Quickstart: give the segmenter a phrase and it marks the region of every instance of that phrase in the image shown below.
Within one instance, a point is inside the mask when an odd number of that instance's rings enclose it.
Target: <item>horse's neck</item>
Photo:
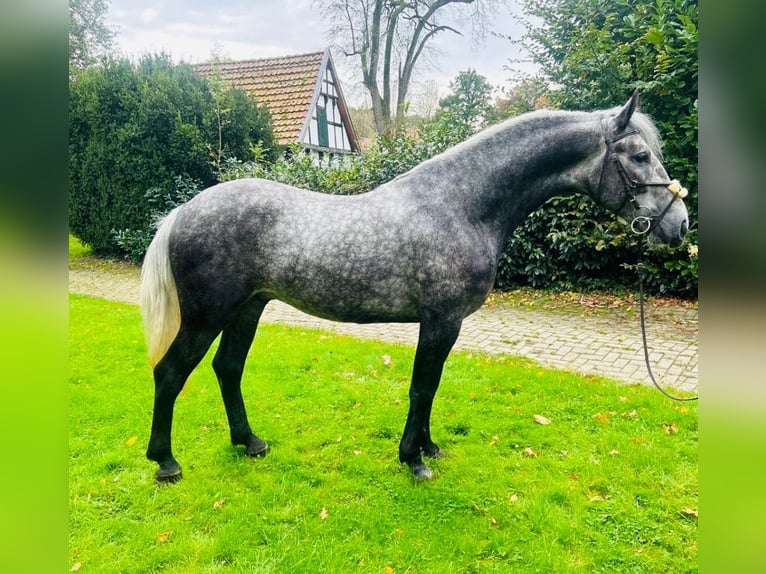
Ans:
[[[451,201],[456,208],[463,206],[471,220],[483,222],[491,232],[497,234],[496,241],[501,248],[507,236],[531,213],[553,196],[587,191],[586,176],[593,171],[592,161],[598,149],[598,142],[601,137],[598,121],[589,115],[562,112],[547,115],[539,114],[496,126],[468,140],[434,159],[430,171],[440,174],[446,180],[441,193],[452,194]]]

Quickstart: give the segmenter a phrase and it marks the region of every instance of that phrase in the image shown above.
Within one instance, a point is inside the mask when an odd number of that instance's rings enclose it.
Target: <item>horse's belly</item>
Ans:
[[[419,303],[411,286],[405,282],[390,278],[385,281],[366,282],[354,277],[340,278],[331,274],[295,277],[291,284],[275,290],[274,296],[308,314],[335,321],[363,323],[386,322],[419,322]]]

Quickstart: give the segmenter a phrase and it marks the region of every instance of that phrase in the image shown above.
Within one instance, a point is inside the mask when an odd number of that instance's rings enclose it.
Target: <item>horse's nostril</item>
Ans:
[[[686,234],[688,230],[688,220],[684,220],[681,224],[680,229],[680,236],[681,238],[685,237]]]

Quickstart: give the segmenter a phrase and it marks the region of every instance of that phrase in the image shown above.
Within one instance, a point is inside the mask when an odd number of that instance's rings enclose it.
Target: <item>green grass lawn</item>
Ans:
[[[455,353],[449,357],[432,417],[432,435],[448,456],[432,463],[435,480],[416,484],[397,459],[397,445],[407,412],[407,395],[413,348],[358,340],[325,332],[269,325],[261,326],[248,362],[243,389],[254,431],[270,443],[272,450],[264,459],[250,459],[229,443],[225,413],[208,356],[190,378],[175,408],[174,451],[184,469],[184,480],[173,486],[157,486],[153,479],[155,464],[144,458],[151,417],[153,387],[137,307],[74,295],[70,296],[70,418],[69,422],[70,568],[80,572],[432,573],[459,572],[633,572],[680,573],[697,571],[697,405],[671,403],[653,389],[547,369],[516,357]],[[538,424],[533,415],[545,416],[551,424]]]

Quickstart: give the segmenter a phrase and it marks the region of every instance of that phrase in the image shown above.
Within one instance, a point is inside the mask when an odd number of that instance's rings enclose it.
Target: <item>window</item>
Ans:
[[[319,147],[329,147],[328,127],[327,120],[327,113],[326,108],[324,108],[317,106],[317,115],[318,133]]]

